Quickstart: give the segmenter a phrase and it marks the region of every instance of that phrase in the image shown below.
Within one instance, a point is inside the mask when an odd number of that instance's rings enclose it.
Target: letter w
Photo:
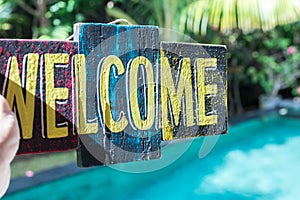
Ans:
[[[21,130],[24,139],[28,139],[32,138],[33,127],[34,115],[35,101],[36,85],[38,66],[38,60],[39,54],[28,54],[26,63],[26,56],[24,56],[24,59],[22,73],[22,82],[21,82],[18,64],[17,60],[15,56],[11,58],[8,62],[8,70],[10,70],[9,75],[9,80],[7,90],[7,101],[12,109],[14,105],[16,106],[20,122]],[[26,89],[25,99],[22,87]]]

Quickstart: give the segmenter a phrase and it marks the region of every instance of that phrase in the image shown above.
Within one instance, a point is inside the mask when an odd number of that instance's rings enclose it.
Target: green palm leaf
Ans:
[[[300,18],[300,0],[197,0],[197,1],[187,6],[181,14],[180,23],[180,27],[181,31],[187,30],[196,33],[206,34],[206,30],[208,25],[214,28],[218,28],[221,32],[226,33],[230,32],[234,29],[240,29],[245,32],[249,32],[256,29],[269,30],[278,25],[281,25],[298,21]]]

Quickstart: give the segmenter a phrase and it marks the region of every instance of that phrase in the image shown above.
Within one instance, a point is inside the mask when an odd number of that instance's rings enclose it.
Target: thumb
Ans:
[[[0,116],[2,113],[9,114],[11,113],[11,110],[8,103],[5,98],[1,95],[0,96]]]

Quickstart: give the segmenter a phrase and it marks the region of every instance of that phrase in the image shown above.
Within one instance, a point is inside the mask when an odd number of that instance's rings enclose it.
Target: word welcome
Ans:
[[[87,23],[75,25],[75,42],[53,41],[15,40],[0,40],[0,93],[4,95],[17,116],[20,128],[21,140],[18,154],[53,151],[60,151],[77,148],[79,166],[89,166],[134,161],[155,159],[160,157],[160,141],[226,133],[227,129],[227,90],[226,47],[218,45],[208,45],[158,41],[158,28],[154,26],[123,26]]]
[[[132,126],[140,130],[146,130],[153,126],[156,114],[157,105],[161,102],[159,110],[162,110],[159,128],[166,128],[170,126],[178,126],[180,113],[185,112],[184,125],[188,127],[195,125],[203,126],[217,123],[217,114],[206,116],[205,96],[218,93],[216,84],[205,85],[205,69],[217,67],[217,58],[196,58],[196,69],[191,68],[190,58],[182,58],[179,67],[180,68],[179,75],[177,80],[173,80],[170,64],[166,57],[161,58],[161,71],[160,83],[156,83],[152,66],[150,62],[146,57],[140,56],[133,59],[129,65],[130,67],[129,71],[125,73],[124,66],[119,58],[111,54],[103,60],[101,64],[101,72],[98,78],[99,90],[99,94],[106,98],[100,98],[100,105],[103,115],[101,119],[110,131],[117,133],[123,131],[129,123],[128,120],[133,120]],[[6,98],[11,106],[15,103],[18,109],[23,139],[31,139],[33,135],[33,125],[35,109],[35,96],[39,95],[45,97],[46,106],[46,128],[47,138],[57,138],[66,137],[68,133],[67,127],[57,123],[56,116],[56,104],[66,104],[71,91],[67,88],[63,87],[55,87],[54,81],[55,77],[55,71],[59,68],[66,67],[71,60],[75,60],[73,68],[75,69],[84,68],[85,59],[84,55],[77,54],[71,57],[67,54],[56,53],[54,54],[46,54],[39,56],[39,54],[26,54],[23,59],[22,64],[23,73],[20,78],[19,65],[15,56],[9,58],[7,64],[8,81],[4,86],[3,91],[6,91]],[[132,113],[131,119],[127,119],[124,115],[117,121],[112,117],[109,97],[110,73],[112,67],[116,67],[118,76],[123,75],[131,82],[123,88],[130,94],[126,97],[128,102],[130,113]],[[137,89],[138,69],[144,67],[143,76],[147,77],[147,83],[143,86],[147,87],[147,119],[142,119],[138,102]],[[80,133],[86,134],[93,133],[92,129],[98,129],[98,123],[86,123],[86,115],[78,115],[79,119]],[[37,85],[37,77],[42,74],[38,71],[40,61],[40,65],[45,67],[45,90],[38,90]],[[155,102],[155,87],[160,87],[160,101]],[[83,90],[77,91],[85,104],[85,99],[86,91],[83,86]],[[192,85],[192,70],[196,75],[197,79],[196,86]],[[81,70],[81,74],[77,78],[86,76],[85,70]],[[172,114],[172,123],[168,118],[168,114]],[[196,93],[197,102],[194,102],[193,97]],[[193,107],[198,107],[198,112],[194,111]],[[25,88],[25,96],[22,89],[22,88]],[[178,83],[177,89],[174,82]],[[181,103],[184,97],[184,104]],[[43,76],[38,78],[42,80]]]
[[[126,72],[122,61],[116,55],[111,55],[104,58],[99,65],[101,71],[98,77],[98,94],[104,98],[100,98],[100,109],[103,114],[100,119],[108,128],[112,132],[118,133],[123,131],[129,125],[140,130],[147,130],[151,128],[155,122],[155,119],[159,120],[159,128],[168,129],[179,125],[180,113],[185,112],[183,126],[189,127],[196,125],[201,126],[217,124],[218,114],[206,115],[206,110],[205,99],[207,95],[214,95],[218,92],[216,84],[204,85],[208,75],[204,72],[209,68],[217,68],[217,58],[197,58],[195,64],[195,68],[192,68],[190,58],[181,58],[179,66],[180,70],[176,73],[180,74],[176,80],[173,79],[170,64],[167,57],[161,57],[160,73],[161,77],[155,77],[151,62],[145,56],[140,56],[135,58],[128,63],[129,68]],[[126,116],[119,111],[120,120],[115,120],[112,115],[110,100],[110,80],[112,67],[116,67],[116,76],[126,76],[126,80],[129,80],[123,89],[129,93],[123,98],[126,98],[130,116]],[[146,78],[147,82],[143,85],[148,89],[145,95],[147,100],[146,112],[148,116],[143,120],[139,105],[139,98],[137,90],[138,72],[140,68],[144,68],[142,76]],[[83,134],[96,133],[98,129],[98,123],[88,123],[84,114],[79,114],[79,125],[80,129],[79,133]],[[86,92],[84,86],[79,95],[82,99],[82,107],[86,109]],[[159,88],[160,93],[159,98],[155,98],[155,88]],[[84,65],[86,59],[81,54],[81,64]],[[82,70],[79,77],[85,77],[86,75],[84,70]],[[172,139],[172,135],[164,135],[164,139]],[[196,76],[196,82],[192,85],[192,76]],[[169,120],[169,115],[171,115],[172,120]],[[154,82],[159,79],[162,82]],[[192,98],[196,95],[196,101]],[[198,108],[196,113],[194,107]],[[216,79],[218,74],[214,74]],[[157,119],[158,114],[161,118]],[[160,113],[156,112],[163,111]],[[85,69],[85,67],[80,68]]]

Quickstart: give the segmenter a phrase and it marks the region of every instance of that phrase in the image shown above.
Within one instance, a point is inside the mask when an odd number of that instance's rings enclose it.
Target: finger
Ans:
[[[1,113],[10,114],[11,112],[11,110],[8,103],[5,98],[1,95],[0,96],[0,115]]]
[[[0,147],[0,156],[1,162],[6,162],[10,163],[14,157],[17,151],[19,144],[20,135],[17,120],[15,115],[10,109],[8,104],[6,100],[3,96],[0,95]]]
[[[10,177],[11,173],[9,165],[5,164],[0,164],[0,168],[1,172],[0,171],[1,176],[0,177],[1,177],[0,182],[0,200],[1,198],[5,193],[9,185]]]

